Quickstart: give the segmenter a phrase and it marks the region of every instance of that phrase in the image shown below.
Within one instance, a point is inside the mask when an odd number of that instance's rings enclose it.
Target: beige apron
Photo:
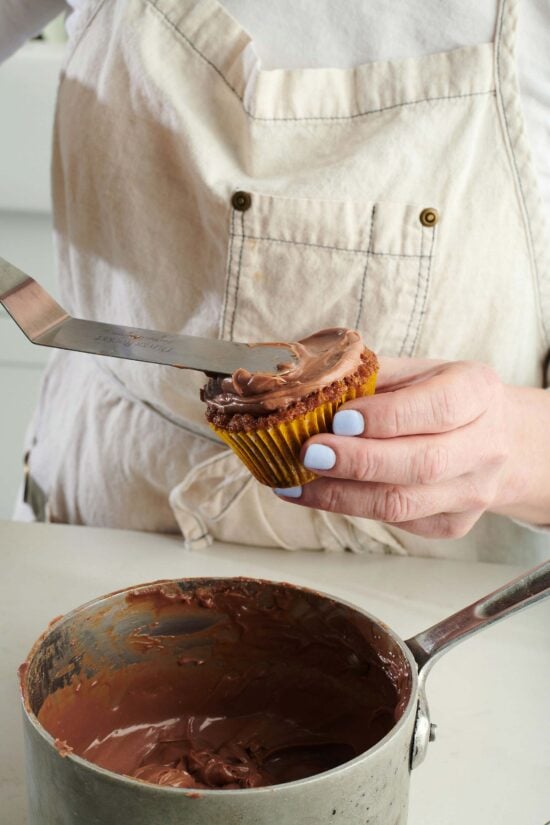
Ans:
[[[237,340],[296,339],[319,328],[338,325],[360,328],[369,346],[382,354],[488,361],[510,384],[541,386],[550,330],[550,273],[543,259],[545,231],[519,104],[514,55],[517,2],[502,0],[495,42],[407,60],[368,64],[352,69],[262,70],[249,37],[216,0],[101,0],[86,7],[73,36],[60,84],[54,142],[53,181],[55,229],[62,297],[72,313],[86,318]],[[549,553],[549,536],[487,514],[463,540],[428,541],[387,525],[290,506],[256,483],[208,429],[198,394],[202,375],[167,368],[58,352],[48,370],[36,419],[30,464],[32,477],[47,493],[50,520],[182,533],[190,547],[215,538],[255,545],[530,561]],[[251,207],[241,212],[230,201],[236,189],[251,193]],[[418,216],[426,206],[439,210],[438,225],[424,226]]]

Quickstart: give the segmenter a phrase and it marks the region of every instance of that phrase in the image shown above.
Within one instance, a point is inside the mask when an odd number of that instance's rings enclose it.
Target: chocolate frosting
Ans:
[[[127,649],[127,665],[95,667],[87,654],[77,653],[79,674],[45,696],[37,715],[43,726],[54,737],[62,756],[74,753],[109,770],[147,782],[189,789],[226,789],[249,788],[292,781],[325,771],[352,759],[380,740],[401,716],[410,692],[410,672],[397,650],[369,620],[337,602],[294,587],[243,580],[221,580],[185,591],[174,583],[152,585],[127,594],[126,614],[113,640],[119,657],[121,641]],[[96,631],[93,618],[87,618],[85,639],[88,646]],[[107,631],[101,612],[97,618],[100,636]],[[147,624],[136,624],[134,616],[149,616]],[[76,651],[80,645],[71,635],[67,643]],[[35,673],[44,675],[37,662]]]
[[[311,393],[353,374],[361,362],[361,356],[365,349],[359,331],[342,328],[333,328],[320,331],[295,343],[285,344],[276,343],[277,346],[288,346],[296,358],[296,363],[281,364],[277,373],[251,373],[241,368],[228,377],[218,376],[211,378],[202,392],[202,400],[208,404],[209,409],[219,410],[226,414],[249,414],[258,416],[286,408]],[[265,346],[274,344],[255,344],[251,346]]]

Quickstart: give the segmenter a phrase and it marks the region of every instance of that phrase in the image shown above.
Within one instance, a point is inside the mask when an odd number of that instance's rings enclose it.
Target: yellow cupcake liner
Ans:
[[[374,394],[377,374],[373,373],[362,385],[350,388],[338,399],[325,402],[316,408],[288,421],[282,421],[272,428],[235,432],[231,432],[209,424],[222,440],[229,445],[258,481],[267,486],[283,488],[302,485],[316,479],[316,474],[307,469],[301,464],[299,457],[302,444],[309,438],[318,433],[330,431],[333,417],[338,408],[348,401],[361,397]]]

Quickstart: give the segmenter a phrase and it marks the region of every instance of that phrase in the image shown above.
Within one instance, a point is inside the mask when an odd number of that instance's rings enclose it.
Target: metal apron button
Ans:
[[[252,200],[250,193],[243,191],[236,191],[233,195],[231,199],[232,206],[237,210],[243,212],[248,210],[251,206]]]
[[[421,211],[419,216],[420,222],[425,226],[430,227],[435,226],[439,219],[439,214],[437,210],[433,208],[426,208]]]

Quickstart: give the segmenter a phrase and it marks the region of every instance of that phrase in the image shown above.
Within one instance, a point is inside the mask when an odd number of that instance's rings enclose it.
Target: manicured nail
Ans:
[[[333,433],[338,435],[353,436],[359,435],[364,432],[365,422],[362,414],[354,409],[337,411],[333,418],[332,427]]]
[[[316,470],[330,470],[335,466],[336,460],[336,454],[330,447],[320,444],[311,444],[307,449],[302,463],[307,469]]]
[[[291,498],[299,498],[302,494],[302,486],[293,486],[295,487],[281,488],[274,488],[274,492],[279,496]]]

